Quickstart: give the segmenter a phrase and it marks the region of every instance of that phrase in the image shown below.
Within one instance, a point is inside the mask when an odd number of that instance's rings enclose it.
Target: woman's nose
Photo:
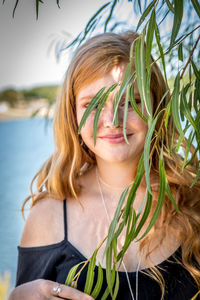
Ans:
[[[101,113],[101,116],[104,127],[109,128],[115,128],[119,127],[119,122],[117,127],[113,123],[113,106],[108,106],[110,107],[104,106]]]

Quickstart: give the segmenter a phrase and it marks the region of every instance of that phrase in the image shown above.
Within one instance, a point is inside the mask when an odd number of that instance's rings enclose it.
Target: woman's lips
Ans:
[[[125,142],[125,139],[123,134],[106,134],[108,135],[100,136],[100,138],[108,142],[115,144]],[[133,134],[127,134],[127,139],[129,139],[132,135]]]

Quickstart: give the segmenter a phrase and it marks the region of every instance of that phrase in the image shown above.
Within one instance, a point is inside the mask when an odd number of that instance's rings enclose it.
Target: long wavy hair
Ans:
[[[138,38],[138,34],[129,31],[121,34],[109,33],[101,34],[91,38],[81,45],[75,53],[69,66],[57,100],[53,126],[54,130],[55,150],[51,157],[47,160],[33,179],[31,186],[31,193],[29,197],[25,199],[22,210],[27,202],[31,197],[33,205],[42,198],[51,197],[62,200],[68,197],[78,198],[80,191],[80,187],[78,183],[78,177],[81,176],[83,169],[91,168],[96,162],[93,153],[89,150],[87,151],[81,146],[76,117],[76,107],[75,103],[77,95],[81,89],[111,71],[113,67],[117,66],[122,63],[128,63],[131,44]],[[159,159],[160,147],[164,145],[164,161],[167,179],[169,183],[170,187],[181,213],[177,212],[170,200],[166,197],[160,216],[150,233],[144,238],[140,244],[140,252],[153,241],[158,232],[161,232],[161,240],[158,241],[157,248],[167,234],[169,226],[172,229],[182,248],[182,264],[190,273],[200,289],[200,271],[198,267],[200,264],[200,187],[199,180],[192,189],[190,187],[196,174],[196,170],[195,161],[192,165],[188,165],[182,172],[183,157],[174,150],[178,139],[178,134],[174,126],[172,116],[169,117],[168,127],[166,128],[164,122],[164,115],[158,121],[156,125],[156,129],[151,147],[151,171],[154,176],[152,176],[152,188],[154,195],[154,208],[156,202],[159,186]],[[159,111],[167,107],[171,94],[167,94],[160,105],[160,100],[168,89],[158,66],[151,57],[152,70],[150,87],[153,99],[153,110],[154,114],[159,105]],[[152,266],[152,271],[151,276],[161,283],[162,295],[164,295],[164,284],[162,276],[158,269]],[[33,194],[32,185],[36,182],[37,191]],[[182,148],[186,148],[187,141],[183,139]],[[194,150],[192,146],[189,152],[193,153]],[[150,249],[146,256],[146,260],[150,253]]]

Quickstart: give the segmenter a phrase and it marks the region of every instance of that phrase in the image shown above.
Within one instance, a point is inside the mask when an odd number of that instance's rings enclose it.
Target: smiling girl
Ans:
[[[133,183],[143,150],[148,128],[146,123],[135,111],[129,102],[126,126],[127,144],[123,132],[124,101],[125,94],[121,99],[118,110],[118,126],[113,124],[113,102],[122,82],[129,59],[131,45],[139,36],[131,31],[120,34],[108,33],[95,36],[84,43],[75,53],[67,72],[57,104],[54,120],[55,151],[36,175],[38,192],[30,197],[32,201],[30,213],[27,219],[19,248],[18,266],[16,287],[11,294],[9,300],[64,299],[92,299],[92,297],[83,292],[85,283],[87,268],[83,270],[79,279],[77,289],[63,285],[71,268],[82,261],[87,260],[105,237],[117,206],[120,196],[125,188]],[[200,186],[198,182],[192,189],[189,188],[194,178],[195,170],[193,166],[189,166],[181,173],[181,157],[173,151],[169,157],[167,141],[171,138],[172,119],[170,116],[168,129],[158,120],[156,130],[163,126],[164,136],[164,159],[168,181],[177,204],[182,213],[177,212],[170,200],[166,197],[160,216],[149,234],[139,242],[133,241],[127,251],[119,268],[119,289],[117,300],[137,299],[159,300],[162,298],[170,300],[188,300],[197,293],[200,286]],[[116,88],[109,94],[99,118],[97,127],[96,144],[94,144],[94,135],[93,124],[96,108],[92,111],[78,136],[78,127],[87,108],[94,97],[103,87],[107,88],[116,83]],[[153,111],[154,113],[167,89],[158,66],[154,63],[152,69],[150,88]],[[158,154],[154,151],[151,169],[151,181],[153,193],[153,209],[157,201],[159,187]],[[134,206],[136,213],[141,208],[146,191],[146,183],[144,177],[137,190]],[[107,286],[105,271],[105,261],[101,259],[105,248],[104,243],[97,253],[97,259],[103,267],[104,277],[102,288],[97,299],[101,299]],[[135,83],[134,94],[138,107],[142,111],[137,83]],[[118,238],[117,251],[121,250],[125,237],[125,231]],[[166,107],[169,100],[168,94],[159,106],[159,111]],[[145,224],[141,234],[145,232]],[[96,266],[95,271],[96,276],[98,271]],[[142,115],[146,116],[145,109]]]

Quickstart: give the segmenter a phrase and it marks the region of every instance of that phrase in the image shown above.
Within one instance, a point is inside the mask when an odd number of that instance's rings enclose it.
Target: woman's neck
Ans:
[[[97,170],[100,181],[104,184],[105,188],[106,186],[112,188],[121,188],[123,189],[133,182],[137,169],[137,165],[128,163],[111,163],[104,161],[99,158],[97,158]]]

